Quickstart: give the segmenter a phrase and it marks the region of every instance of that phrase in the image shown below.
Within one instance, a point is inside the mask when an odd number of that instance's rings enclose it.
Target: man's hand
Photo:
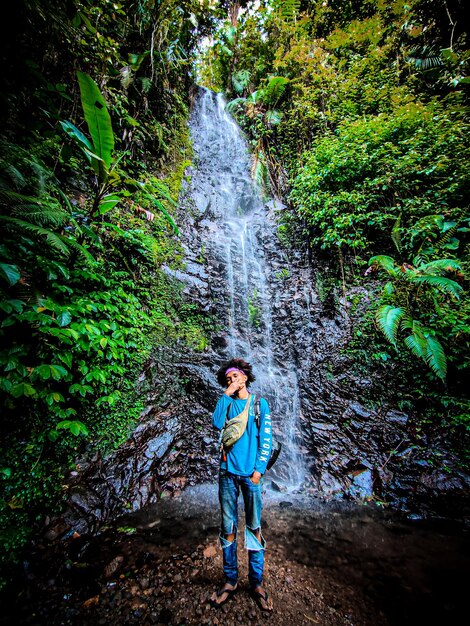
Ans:
[[[259,472],[255,470],[250,478],[250,479],[253,484],[259,484],[262,474]]]
[[[243,385],[243,381],[235,381],[229,385],[225,391],[224,394],[230,396],[236,393]]]

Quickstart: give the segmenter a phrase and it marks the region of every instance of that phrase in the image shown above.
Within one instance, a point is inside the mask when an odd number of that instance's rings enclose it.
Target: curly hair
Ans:
[[[247,377],[247,383],[255,382],[256,378],[253,373],[251,364],[242,359],[238,358],[234,358],[222,365],[219,369],[217,373],[217,380],[219,384],[223,387],[227,387],[226,378],[225,372],[230,368],[236,368],[244,372]]]

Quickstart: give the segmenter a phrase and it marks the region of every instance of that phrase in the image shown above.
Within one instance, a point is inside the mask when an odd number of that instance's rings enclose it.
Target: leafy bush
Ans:
[[[445,106],[433,102],[428,105],[406,105],[391,115],[385,115],[341,124],[337,134],[319,138],[311,151],[304,155],[305,162],[294,181],[290,197],[297,215],[303,222],[312,243],[328,251],[339,248],[362,255],[369,252],[390,250],[394,246],[389,234],[400,219],[401,246],[410,253],[414,248],[416,235],[413,230],[418,222],[438,213],[446,215],[460,211],[466,200],[468,147],[463,139],[461,114],[450,115]]]

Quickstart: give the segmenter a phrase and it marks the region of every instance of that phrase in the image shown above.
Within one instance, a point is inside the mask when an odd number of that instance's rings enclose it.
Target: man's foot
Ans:
[[[211,605],[216,608],[220,608],[224,604],[234,595],[238,588],[238,584],[232,586],[230,583],[226,583],[223,587],[217,591],[214,592],[209,601]]]
[[[262,586],[259,586],[251,590],[251,594],[260,609],[260,610],[264,611],[269,612],[273,610],[273,605],[271,599],[270,599],[266,590],[264,590]]]

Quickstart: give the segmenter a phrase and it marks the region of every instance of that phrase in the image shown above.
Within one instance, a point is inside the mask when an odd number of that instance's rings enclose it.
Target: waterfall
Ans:
[[[195,154],[193,174],[188,191],[201,217],[198,224],[204,228],[204,255],[210,264],[217,267],[218,279],[223,284],[223,334],[226,340],[225,358],[240,357],[252,363],[257,380],[251,389],[266,398],[271,408],[275,435],[283,444],[282,456],[268,474],[283,491],[299,489],[304,480],[306,471],[300,451],[301,440],[299,423],[301,407],[297,368],[280,342],[276,341],[276,328],[273,324],[272,308],[274,300],[273,286],[276,282],[267,278],[267,260],[266,239],[275,240],[275,226],[268,218],[266,204],[250,175],[252,161],[245,139],[238,126],[226,111],[224,97],[203,88],[193,108],[190,124]]]

